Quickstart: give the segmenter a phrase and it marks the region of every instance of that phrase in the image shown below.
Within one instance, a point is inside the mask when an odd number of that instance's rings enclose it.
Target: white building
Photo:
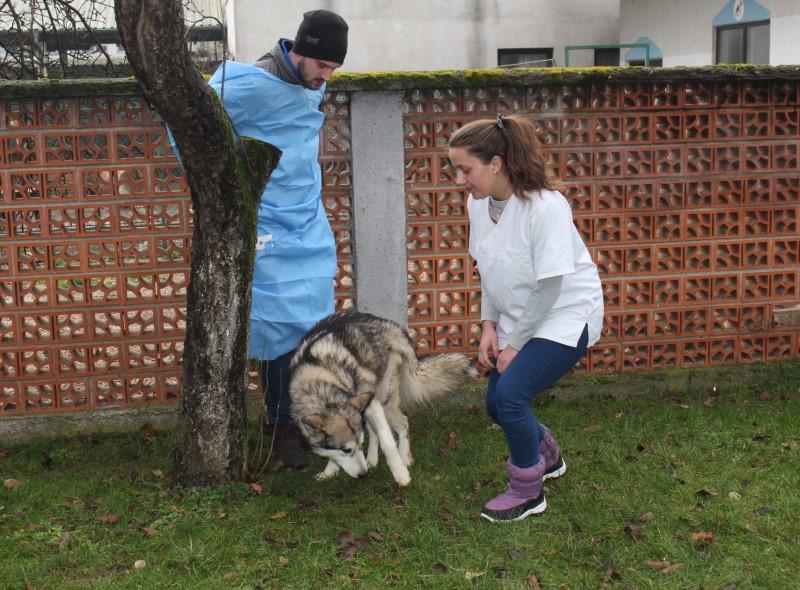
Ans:
[[[718,63],[767,63],[773,65],[800,64],[800,0],[404,0],[297,0],[291,3],[275,0],[229,0],[227,8],[228,40],[232,52],[239,61],[252,62],[271,48],[279,37],[293,37],[304,11],[323,7],[339,13],[350,23],[350,49],[343,70],[354,71],[482,68],[529,60],[537,66],[566,65],[565,50],[566,46],[646,44],[654,66],[703,66]],[[568,65],[644,65],[645,50],[641,47],[570,49]]]
[[[535,66],[564,65],[564,46],[619,43],[619,0],[294,0],[237,0],[228,3],[228,37],[231,50],[239,61],[252,62],[274,46],[279,37],[293,38],[305,10],[325,8],[343,15],[350,27],[348,56],[342,70],[351,71],[400,70],[426,70],[494,67],[501,63],[536,61]],[[571,65],[593,65],[594,51],[577,51],[569,57]]]
[[[650,58],[657,60],[655,65],[672,66],[702,66],[719,63],[746,63],[780,65],[800,63],[800,0],[620,0],[620,43],[650,42]],[[629,49],[621,52],[622,65],[641,64],[644,52],[640,49]]]

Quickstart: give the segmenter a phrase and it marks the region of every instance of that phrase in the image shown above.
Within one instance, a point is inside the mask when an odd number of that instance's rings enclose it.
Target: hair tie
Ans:
[[[496,126],[501,130],[505,130],[504,121],[506,117],[502,113],[498,113],[497,115],[496,122]]]

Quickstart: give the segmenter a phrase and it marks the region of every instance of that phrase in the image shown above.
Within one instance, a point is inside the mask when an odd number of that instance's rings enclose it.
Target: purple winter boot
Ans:
[[[544,459],[540,456],[539,462],[530,467],[522,468],[516,466],[508,458],[507,465],[509,476],[508,489],[502,494],[489,501],[481,511],[481,516],[491,522],[508,522],[522,520],[528,516],[541,513],[546,510],[547,504],[543,492],[543,476],[545,469]]]
[[[559,446],[548,428],[541,424],[544,434],[539,443],[539,455],[544,458],[545,467],[544,480],[557,478],[564,474],[566,470],[566,464],[562,457]]]

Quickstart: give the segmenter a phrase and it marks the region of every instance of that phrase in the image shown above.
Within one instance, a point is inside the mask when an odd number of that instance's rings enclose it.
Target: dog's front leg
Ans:
[[[329,459],[327,464],[324,470],[315,475],[315,479],[320,480],[326,480],[331,478],[336,475],[340,468],[336,462],[331,459]]]
[[[390,470],[397,483],[401,486],[407,486],[411,480],[409,471],[399,453],[396,442],[389,426],[382,404],[378,400],[373,399],[365,410],[365,418],[372,429],[377,433],[381,449],[383,452]]]
[[[379,460],[378,453],[378,447],[379,441],[377,432],[372,427],[369,421],[367,419],[366,424],[368,436],[367,463],[370,468],[373,468],[377,466]]]

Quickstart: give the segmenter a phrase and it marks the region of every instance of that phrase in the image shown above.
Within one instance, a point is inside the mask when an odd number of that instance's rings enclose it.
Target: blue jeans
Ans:
[[[538,445],[543,432],[530,407],[531,401],[565,374],[586,354],[588,339],[588,326],[583,332],[575,348],[544,339],[534,338],[526,343],[502,375],[495,370],[490,373],[487,392],[487,410],[492,420],[502,428],[507,441],[513,464],[521,468],[531,467],[539,461]]]
[[[291,423],[290,407],[291,403],[289,392],[289,366],[291,358],[295,351],[293,350],[273,360],[265,360],[261,362],[261,379],[265,394],[266,405],[271,425],[283,425]]]

